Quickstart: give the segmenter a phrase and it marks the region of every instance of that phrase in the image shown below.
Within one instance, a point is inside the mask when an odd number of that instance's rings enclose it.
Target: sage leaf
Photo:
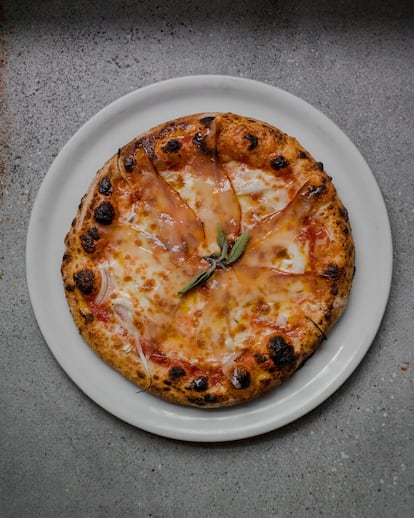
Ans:
[[[181,289],[178,293],[181,297],[183,295],[195,287],[205,284],[210,278],[213,274],[216,268],[216,264],[215,262],[205,271],[201,272],[195,276],[192,280]]]
[[[243,253],[245,249],[250,238],[250,234],[248,230],[245,230],[236,241],[228,257],[224,262],[228,265],[236,261]]]
[[[220,248],[221,252],[226,244],[227,246],[227,240],[224,233],[221,223],[218,223],[217,226],[217,243]]]
[[[197,274],[194,278],[181,289],[178,293],[181,296],[196,287],[205,284],[211,277],[217,268],[228,270],[227,266],[233,263],[243,254],[250,237],[249,231],[247,230],[242,233],[236,241],[229,255],[228,252],[229,244],[222,227],[220,223],[217,224],[217,243],[220,248],[220,253],[214,253],[202,258],[210,263],[210,267],[206,270]]]

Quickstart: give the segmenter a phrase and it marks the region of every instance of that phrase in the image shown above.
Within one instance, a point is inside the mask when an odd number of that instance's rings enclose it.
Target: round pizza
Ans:
[[[293,138],[267,123],[230,113],[207,113],[188,116],[165,123],[134,139],[112,156],[97,173],[81,203],[65,240],[66,248],[62,263],[63,284],[71,312],[83,339],[104,361],[143,390],[174,403],[205,408],[227,406],[251,400],[269,391],[291,376],[317,348],[343,313],[349,298],[354,270],[354,247],[348,215],[324,166]]]

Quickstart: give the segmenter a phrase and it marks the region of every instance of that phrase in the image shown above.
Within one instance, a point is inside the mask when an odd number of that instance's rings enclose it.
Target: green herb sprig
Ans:
[[[205,284],[212,276],[217,268],[227,270],[229,266],[240,258],[243,253],[250,238],[249,230],[244,231],[235,242],[229,253],[229,243],[225,235],[220,222],[217,226],[217,243],[220,249],[220,253],[215,253],[202,257],[211,264],[208,269],[199,273],[177,293],[181,296],[196,287]]]

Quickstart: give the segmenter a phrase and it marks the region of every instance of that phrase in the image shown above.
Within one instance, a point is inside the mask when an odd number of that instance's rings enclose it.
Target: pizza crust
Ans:
[[[349,298],[354,270],[354,247],[348,214],[323,166],[293,138],[265,123],[233,114],[212,113],[191,115],[160,125],[130,142],[109,159],[97,173],[82,201],[65,240],[66,249],[62,264],[62,276],[69,307],[79,331],[86,342],[101,358],[133,383],[154,395],[175,403],[206,408],[232,405],[251,400],[269,391],[291,376],[318,347],[341,316]],[[250,230],[250,239],[241,258],[225,270],[218,269],[207,283],[181,296],[177,293],[190,279],[208,267],[204,256],[217,252],[217,227],[220,223],[231,248],[244,229]]]

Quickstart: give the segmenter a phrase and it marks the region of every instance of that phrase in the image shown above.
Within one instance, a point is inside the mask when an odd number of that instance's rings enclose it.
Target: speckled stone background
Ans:
[[[0,140],[1,160],[1,210],[0,297],[1,303],[0,422],[0,517],[17,517],[263,517],[414,517],[413,313],[414,229],[414,12],[412,2],[302,0],[285,2],[257,1],[119,1],[5,0],[1,12]],[[220,444],[191,444],[161,438],[124,424],[91,402],[66,375],[54,359],[42,337],[33,315],[25,281],[25,239],[32,203],[51,162],[68,139],[86,121],[108,103],[137,88],[166,78],[201,73],[226,74],[258,79],[287,90],[307,100],[336,122],[359,148],[374,172],[389,210],[395,248],[393,281],[388,307],[374,343],[358,369],[330,399],[305,417],[279,430],[249,440]]]

